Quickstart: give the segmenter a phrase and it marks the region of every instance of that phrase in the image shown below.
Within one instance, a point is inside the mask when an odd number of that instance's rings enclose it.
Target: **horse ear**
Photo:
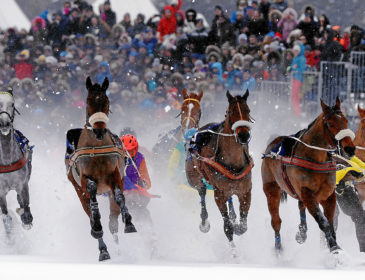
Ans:
[[[227,90],[226,95],[229,102],[230,104],[233,100],[233,96],[230,94],[229,90]]]
[[[249,93],[248,89],[247,89],[243,97],[243,98],[246,102],[249,95]]]
[[[187,95],[187,93],[186,88],[183,88],[182,93],[183,99],[186,99]]]
[[[198,100],[200,101],[203,96],[203,90],[201,90],[198,96]]]
[[[102,87],[101,87],[103,91],[106,91],[108,89],[109,85],[109,81],[107,77],[106,76],[102,84]]]
[[[86,80],[86,89],[89,90],[92,88],[92,83],[89,75]]]
[[[321,103],[322,111],[324,112],[328,110],[329,108],[329,106],[328,106],[324,103],[322,99],[320,99]]]
[[[358,104],[358,112],[360,117],[363,117],[365,114],[365,109],[362,109],[360,106],[360,104]]]
[[[341,105],[341,102],[338,96],[336,98],[336,103],[334,107],[337,107],[335,108],[340,109]]]

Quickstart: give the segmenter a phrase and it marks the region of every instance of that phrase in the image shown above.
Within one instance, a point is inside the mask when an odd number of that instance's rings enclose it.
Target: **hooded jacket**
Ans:
[[[159,23],[158,26],[157,30],[160,34],[161,41],[163,41],[163,37],[166,35],[175,33],[176,29],[176,19],[174,15],[174,9],[170,6],[166,6],[164,9],[164,13],[162,18]],[[166,10],[170,10],[171,14],[170,18],[168,18],[165,16],[165,12]]]
[[[102,61],[99,65],[99,67],[104,67],[107,69],[103,72],[99,72],[96,77],[97,83],[102,84],[106,76],[110,81],[111,79],[111,75],[109,67],[109,65],[106,61]]]
[[[299,47],[300,47],[300,51],[299,55],[294,57],[292,62],[291,65],[291,69],[293,74],[293,78],[301,82],[303,82],[303,74],[305,70],[306,66],[306,59],[304,56],[305,47],[300,42]]]

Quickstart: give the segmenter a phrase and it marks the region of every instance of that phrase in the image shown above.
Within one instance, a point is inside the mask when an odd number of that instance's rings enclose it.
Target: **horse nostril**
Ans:
[[[247,132],[239,132],[238,135],[239,139],[243,142],[247,142],[250,136],[251,135]]]
[[[344,146],[344,150],[351,158],[355,153],[355,147],[346,146],[345,148]]]

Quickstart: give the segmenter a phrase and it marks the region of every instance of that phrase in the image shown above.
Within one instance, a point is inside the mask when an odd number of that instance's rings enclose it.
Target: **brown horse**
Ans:
[[[357,132],[354,140],[354,144],[356,147],[355,155],[360,159],[365,162],[365,110],[360,108],[359,104],[358,106],[358,111],[360,120]],[[361,182],[363,183],[357,183],[356,185],[361,205],[365,200],[365,183]]]
[[[124,177],[123,179],[124,161],[125,157],[121,142],[107,130],[106,125],[108,121],[109,109],[109,100],[106,94],[109,82],[106,77],[101,87],[98,83],[92,84],[91,79],[88,77],[86,81],[86,87],[88,91],[86,114],[86,123],[79,138],[76,151],[66,163],[68,170],[68,178],[74,186],[83,207],[90,219],[91,229],[91,235],[98,240],[100,253],[99,258],[99,262],[110,258],[107,248],[103,240],[103,232],[100,218],[101,218],[96,197],[97,194],[110,193],[119,207],[122,215],[122,219],[125,224],[125,233],[136,232],[132,219],[125,204],[125,199],[123,193]]]
[[[340,147],[349,156],[353,156],[355,148],[351,138],[353,134],[347,127],[347,120],[341,111],[339,98],[333,107],[329,107],[321,99],[322,112],[317,119],[310,124],[307,129],[300,131],[298,138],[281,136],[275,139],[270,143],[265,152],[266,156],[263,160],[261,169],[263,184],[263,188],[267,198],[268,208],[272,218],[271,223],[275,233],[275,250],[279,255],[282,249],[280,235],[281,220],[279,214],[279,209],[281,189],[300,201],[299,202],[300,215],[301,221],[296,238],[298,243],[303,243],[306,239],[307,227],[305,209],[307,209],[314,218],[325,235],[330,252],[337,253],[340,248],[337,243],[333,225],[333,221],[336,204],[335,188],[336,176],[336,165],[329,153],[335,151],[327,147]],[[289,141],[293,143],[286,148],[286,156],[280,156],[278,152],[274,157],[267,156],[284,141]],[[319,203],[324,208],[324,214],[319,207]]]
[[[181,108],[181,130],[184,135],[186,131],[191,128],[198,128],[199,126],[199,122],[201,115],[201,109],[200,102],[203,96],[203,91],[200,91],[199,95],[198,95],[194,93],[190,93],[188,94],[185,88],[182,91],[183,100]]]
[[[248,91],[242,96],[233,97],[227,90],[227,97],[229,104],[224,122],[212,128],[211,124],[202,127],[192,141],[194,149],[190,149],[191,155],[187,155],[186,166],[186,173],[189,184],[198,190],[201,200],[201,220],[200,228],[202,232],[208,232],[210,227],[205,202],[206,186],[202,179],[205,179],[214,189],[215,200],[223,218],[224,224],[224,231],[232,247],[234,247],[233,238],[233,234],[242,235],[247,229],[247,217],[251,201],[251,170],[253,163],[248,151],[248,144],[250,137],[251,120],[250,115],[250,110],[247,104],[247,99],[249,95]],[[228,214],[226,203],[232,195],[237,195],[240,203],[240,220],[239,224],[234,224]]]

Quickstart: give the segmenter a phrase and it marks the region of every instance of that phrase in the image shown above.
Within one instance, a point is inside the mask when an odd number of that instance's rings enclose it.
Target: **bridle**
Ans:
[[[5,111],[0,111],[0,115],[4,114],[8,115],[9,119],[10,117],[11,123],[13,123],[15,116],[15,112],[19,114],[20,115],[19,111],[15,108],[14,102],[14,98],[13,94],[9,93],[11,92],[2,91],[4,92],[0,92],[0,94],[5,94],[11,96],[13,100],[12,108],[13,110],[11,114],[9,112]]]
[[[330,115],[335,114],[341,114],[343,113],[339,110],[331,110],[330,112],[324,115],[322,119],[323,121],[324,132],[327,142],[333,147],[332,149],[315,146],[308,144],[304,142],[300,139],[304,136],[306,132],[308,132],[310,128],[307,129],[299,138],[292,136],[288,136],[288,138],[295,140],[300,143],[309,148],[322,151],[329,152],[333,154],[336,150],[339,154],[341,151],[341,140],[346,137],[350,137],[353,140],[355,136],[353,132],[349,129],[345,129],[343,124],[341,121],[341,127],[342,129],[335,135],[331,132],[329,128],[327,123],[327,119]],[[317,122],[315,120],[313,123]]]
[[[251,138],[251,134],[249,131],[250,136],[249,141],[248,139],[247,143],[242,143],[240,142],[236,132],[237,128],[242,127],[247,127],[249,130],[250,131],[252,127],[252,124],[255,122],[253,118],[249,115],[249,119],[248,121],[243,119],[243,116],[238,99],[237,101],[236,99],[235,103],[237,106],[239,112],[240,118],[240,120],[233,122],[231,118],[233,113],[232,111],[230,112],[228,112],[228,122],[233,132],[231,135],[223,135],[226,136],[234,136],[237,143],[241,144],[247,144],[250,142]]]
[[[199,108],[199,116],[197,120],[196,120],[190,115],[190,111],[188,115],[189,116],[185,116],[181,122],[182,125],[186,120],[189,120],[193,122],[193,127],[197,128],[201,117],[201,111]],[[200,101],[198,99],[192,98],[186,98],[188,99],[184,99],[182,104],[189,101],[196,102],[199,106],[200,109]],[[180,114],[178,116],[182,114],[180,112]]]

